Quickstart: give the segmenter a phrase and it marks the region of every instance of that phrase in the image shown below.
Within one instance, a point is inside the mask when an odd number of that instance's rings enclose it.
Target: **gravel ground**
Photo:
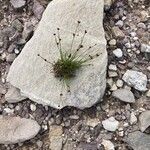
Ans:
[[[0,104],[0,114],[3,115],[18,116],[35,119],[42,127],[39,133],[35,138],[25,142],[13,145],[0,145],[0,150],[51,150],[49,148],[57,145],[59,150],[63,149],[67,150],[76,149],[78,150],[83,149],[87,150],[106,149],[107,145],[114,146],[116,150],[133,150],[125,139],[129,133],[140,130],[139,121],[139,115],[145,111],[150,110],[150,91],[140,91],[123,81],[123,76],[127,70],[135,70],[141,72],[147,76],[147,89],[150,89],[150,53],[142,49],[143,44],[148,45],[150,40],[150,19],[149,21],[150,4],[149,0],[136,0],[132,1],[128,0],[114,2],[110,9],[105,10],[104,26],[106,31],[107,47],[109,58],[107,81],[108,82],[105,96],[103,102],[96,105],[89,109],[81,110],[74,108],[65,108],[61,110],[57,110],[50,107],[37,104],[28,99],[14,104],[10,104],[5,101],[5,95],[10,86],[6,82],[6,77],[10,66],[13,61],[21,51],[27,41],[32,37],[33,33],[36,28],[42,13],[48,3],[48,0],[35,1],[27,0],[26,4],[17,9],[13,7],[8,0],[0,0],[0,80],[0,95],[1,99]],[[113,95],[113,92],[120,88],[124,88],[131,91],[134,96],[134,102],[126,102],[126,97],[121,98]],[[52,138],[54,129],[58,140],[54,142]],[[110,128],[107,126],[112,118],[113,124]],[[145,131],[146,134],[150,134],[149,127]],[[108,121],[107,119],[111,117]]]

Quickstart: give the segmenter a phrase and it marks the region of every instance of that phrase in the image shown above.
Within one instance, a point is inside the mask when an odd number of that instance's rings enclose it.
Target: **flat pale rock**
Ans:
[[[134,103],[135,101],[134,95],[133,94],[130,90],[126,89],[119,89],[117,90],[112,93],[113,97],[114,97],[122,101],[130,103]]]
[[[45,11],[37,29],[34,35],[31,39],[25,46],[20,55],[16,58],[11,67],[6,81],[10,82],[14,86],[20,89],[25,96],[38,103],[51,106],[60,109],[66,106],[72,106],[77,107],[83,109],[87,107],[90,107],[102,99],[105,90],[106,84],[106,72],[107,60],[106,43],[105,36],[103,28],[103,8],[104,4],[103,0],[53,0],[48,6]],[[62,49],[68,52],[71,46],[72,38],[72,34],[75,30],[77,25],[77,21],[81,21],[78,31],[77,30],[78,35],[75,39],[72,51],[73,53],[81,41],[81,37],[82,37],[85,30],[88,32],[84,40],[82,50],[78,53],[81,54],[90,46],[97,44],[96,46],[92,48],[89,54],[94,54],[98,53],[101,55],[90,61],[89,60],[90,65],[82,67],[76,74],[75,78],[71,80],[70,87],[71,93],[68,93],[62,82],[57,78],[53,76],[55,75],[51,72],[52,66],[41,59],[37,55],[39,54],[51,62],[55,62],[60,58],[59,51],[55,42],[53,34],[57,32],[57,28],[60,27],[60,34],[62,41]],[[62,97],[60,97],[60,92],[64,93]]]
[[[12,144],[22,142],[30,139],[36,136],[38,133],[40,129],[40,127],[36,121],[29,119],[22,118],[18,117],[6,117],[0,116],[0,144]]]
[[[140,91],[142,91],[142,92],[147,90],[146,85],[147,87],[147,76],[141,72],[132,70],[127,70],[123,76],[123,80],[129,85]]]
[[[144,132],[150,125],[150,111],[144,111],[146,112],[142,112],[139,117],[139,127],[142,132]]]
[[[111,117],[107,119],[102,121],[102,124],[104,128],[105,129],[109,131],[116,131],[118,129],[119,123],[114,117]]]
[[[150,136],[147,134],[145,134],[139,131],[134,131],[136,132],[129,133],[127,138],[124,139],[124,141],[126,141],[133,149],[134,150],[150,150]]]

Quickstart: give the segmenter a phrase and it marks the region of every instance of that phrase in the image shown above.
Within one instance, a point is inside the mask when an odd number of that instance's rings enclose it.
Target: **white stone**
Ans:
[[[119,79],[118,79],[116,83],[117,87],[121,87],[119,88],[123,87],[123,81]]]
[[[118,62],[121,64],[125,64],[126,62],[126,60],[123,60]]]
[[[135,37],[136,36],[136,32],[132,32],[129,34],[133,37]]]
[[[113,39],[109,41],[109,43],[111,46],[115,46],[117,41],[114,39]]]
[[[127,70],[125,74],[123,76],[123,80],[129,85],[140,91],[146,91],[147,90],[146,85],[147,87],[147,76],[141,72],[136,71],[132,70]]]
[[[123,55],[123,54],[122,50],[118,48],[119,49],[114,50],[113,53],[117,58],[121,58]]]
[[[149,97],[150,97],[150,90],[149,90],[146,92],[146,96]]]
[[[32,138],[35,136],[36,136],[40,129],[40,127],[36,121],[29,119],[22,118],[18,117],[6,117],[0,116],[0,144],[11,144],[23,142]]]
[[[124,16],[122,18],[123,21],[127,19],[126,18],[128,17]]]
[[[117,87],[115,83],[111,86],[110,92],[111,91],[116,91],[117,89]]]
[[[130,90],[124,89],[119,89],[117,90],[112,93],[113,97],[114,97],[122,101],[130,103],[134,103],[135,101],[134,95],[133,94]]]
[[[8,114],[13,114],[14,113],[14,109],[6,108],[4,108],[4,111]]]
[[[147,70],[150,71],[150,66],[149,67],[148,65]]]
[[[114,117],[111,117],[107,119],[103,121],[102,120],[102,124],[105,129],[109,131],[116,131],[118,129],[119,123],[117,120],[116,121]]]
[[[36,109],[36,105],[32,104],[30,106],[31,111],[35,111]]]
[[[109,70],[117,71],[117,66],[116,65],[110,64],[109,66]]]
[[[113,84],[114,83],[112,78],[108,78],[110,79],[107,79],[107,84],[111,87]]]
[[[105,34],[103,28],[103,7],[104,5],[103,0],[62,0],[53,0],[48,6],[45,11],[37,29],[36,30],[34,35],[31,39],[25,46],[21,53],[15,60],[10,68],[7,79],[11,84],[20,89],[23,94],[32,100],[43,105],[48,105],[60,109],[66,106],[72,106],[77,107],[82,109],[91,106],[101,100],[104,94],[106,85],[106,78],[107,56]],[[53,73],[51,73],[51,65],[46,63],[36,55],[40,54],[51,62],[57,61],[60,57],[59,52],[56,45],[53,34],[57,31],[57,27],[61,28],[60,29],[60,33],[62,38],[62,46],[64,50],[69,50],[71,44],[72,38],[72,34],[75,30],[79,19],[81,23],[79,30],[79,36],[75,38],[74,47],[76,47],[81,41],[81,36],[83,36],[84,29],[88,31],[88,32],[84,41],[84,47],[82,52],[88,47],[94,44],[98,44],[88,53],[92,53],[97,50],[101,53],[100,57],[96,58],[89,63],[94,65],[86,66],[82,67],[70,84],[71,93],[68,93],[66,88],[62,88],[63,84],[59,79],[55,78]],[[61,92],[63,92],[63,96],[59,97]]]
[[[23,8],[21,7],[25,6],[26,1],[24,0],[10,0],[10,1],[14,8],[18,9],[19,8]]]
[[[122,27],[124,23],[122,22],[124,21],[120,20],[118,22],[117,21],[115,25],[121,27]]]
[[[104,0],[104,5],[108,7],[109,9],[111,5],[112,5],[113,1],[114,0]]]
[[[130,117],[130,124],[132,125],[136,123],[137,123],[137,118],[134,113],[135,112],[131,112]]]
[[[109,140],[105,140],[103,139],[101,144],[103,145],[106,150],[115,150],[114,144]]]

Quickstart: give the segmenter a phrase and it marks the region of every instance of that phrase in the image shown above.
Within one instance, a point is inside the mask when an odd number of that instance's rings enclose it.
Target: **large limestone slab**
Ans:
[[[103,27],[103,8],[104,4],[103,0],[53,0],[48,6],[45,11],[37,29],[34,35],[31,39],[25,46],[20,55],[16,58],[11,67],[8,75],[7,80],[14,86],[20,89],[24,96],[28,97],[32,100],[36,102],[54,107],[60,109],[66,106],[72,106],[77,107],[82,109],[88,107],[90,107],[102,99],[105,90],[106,84],[106,71],[107,61],[106,42]],[[84,46],[83,51],[88,47],[94,44],[98,44],[88,53],[93,55],[97,50],[100,56],[94,59],[89,63],[94,65],[82,67],[76,75],[76,77],[72,80],[70,85],[71,93],[67,93],[65,88],[62,88],[62,83],[56,78],[55,78],[53,73],[51,73],[51,65],[45,62],[36,55],[40,54],[45,58],[52,62],[57,61],[59,57],[59,52],[56,45],[53,34],[56,32],[57,27],[61,28],[60,29],[60,33],[62,38],[62,46],[63,50],[69,51],[72,39],[72,35],[77,25],[77,21],[81,21],[81,25],[79,27],[78,36],[75,40],[73,48],[74,50],[80,42],[84,31],[85,30],[89,31],[85,39],[83,44]],[[63,95],[61,98],[60,95],[62,89],[63,89]]]

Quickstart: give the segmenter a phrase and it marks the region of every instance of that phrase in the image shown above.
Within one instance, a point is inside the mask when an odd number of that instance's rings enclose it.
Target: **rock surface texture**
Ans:
[[[135,101],[134,95],[133,94],[130,90],[124,89],[119,89],[115,91],[114,91],[112,95],[116,98],[117,98],[122,101],[130,103],[134,103]]]
[[[30,139],[36,136],[40,129],[40,127],[36,121],[29,119],[22,118],[18,117],[6,117],[0,116],[0,144],[12,144],[22,142]]]
[[[142,132],[144,132],[150,125],[150,111],[146,111],[142,113],[141,113],[139,117],[139,127]]]
[[[129,137],[124,140],[135,150],[141,150],[141,149],[145,150],[149,150],[150,148],[150,136],[147,134],[145,134],[139,131],[136,131],[131,133],[127,136]]]
[[[103,96],[105,90],[106,82],[106,72],[107,60],[106,43],[104,35],[103,26],[103,0],[62,0],[53,0],[48,6],[44,13],[40,23],[34,35],[30,41],[26,44],[20,55],[16,58],[11,67],[8,75],[7,80],[14,86],[20,89],[23,94],[28,97],[32,100],[36,102],[54,107],[60,109],[66,106],[72,106],[77,107],[82,109],[91,106],[101,100]],[[72,33],[74,32],[77,25],[77,21],[82,21],[78,32],[79,36],[75,40],[74,45],[74,49],[78,46],[85,29],[89,33],[87,34],[83,44],[84,46],[83,51],[91,45],[98,44],[91,50],[100,53],[100,56],[89,62],[93,65],[83,67],[76,75],[76,77],[72,80],[70,85],[71,93],[67,93],[66,88],[62,90],[63,84],[59,79],[55,78],[53,73],[50,71],[52,67],[37,56],[39,54],[51,62],[57,61],[59,57],[59,52],[57,48],[53,34],[56,33],[58,26],[60,29],[60,33],[62,40],[62,49],[69,50],[71,44],[72,38]],[[60,97],[61,90],[62,91],[64,96]]]
[[[132,70],[127,70],[123,77],[123,79],[128,85],[132,86],[136,89],[140,91],[146,91],[147,90],[146,85],[147,87],[147,76],[141,72],[136,71]]]

